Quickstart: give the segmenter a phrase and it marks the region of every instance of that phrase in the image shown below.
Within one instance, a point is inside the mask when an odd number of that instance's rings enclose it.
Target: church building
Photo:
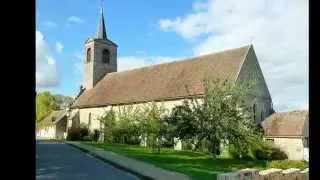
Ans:
[[[86,40],[84,44],[84,51],[85,55],[83,64],[84,68],[84,77],[83,88],[71,107],[71,114],[69,119],[68,126],[70,127],[74,124],[84,123],[88,124],[90,129],[100,129],[103,125],[96,119],[103,115],[105,111],[112,106],[138,105],[150,102],[156,102],[164,104],[167,109],[172,109],[174,106],[182,103],[184,99],[194,96],[199,97],[204,94],[204,85],[203,81],[208,77],[212,79],[230,80],[235,84],[239,84],[244,82],[255,81],[256,83],[252,91],[248,95],[249,105],[253,108],[255,120],[258,124],[272,113],[273,113],[272,100],[252,44],[205,55],[182,60],[124,71],[118,72],[118,66],[117,51],[118,45],[107,35],[103,12],[103,8],[101,8],[100,17],[97,31],[95,36]]]

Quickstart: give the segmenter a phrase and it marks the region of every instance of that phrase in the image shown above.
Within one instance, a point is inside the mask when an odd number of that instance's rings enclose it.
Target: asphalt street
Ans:
[[[39,180],[55,179],[56,180],[138,180],[139,178],[129,173],[116,168],[81,151],[62,142],[47,141],[43,140],[38,140],[36,146],[36,154],[37,158],[36,163],[36,179]]]

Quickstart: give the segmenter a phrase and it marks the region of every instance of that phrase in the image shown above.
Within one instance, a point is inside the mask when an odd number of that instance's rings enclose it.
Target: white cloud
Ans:
[[[56,63],[54,59],[50,54],[50,52],[46,43],[43,35],[40,31],[36,31],[36,84],[37,88],[48,88],[57,86],[59,82],[59,75]]]
[[[56,50],[59,54],[62,53],[62,52],[64,48],[63,44],[60,42],[56,42]]]
[[[40,88],[48,88],[57,86],[59,82],[59,75],[55,59],[50,55],[50,52],[47,45],[45,41],[44,35],[39,31],[36,31],[36,85],[37,89]]]
[[[78,23],[76,24],[84,23],[84,20],[79,17],[75,16],[70,16],[69,18],[68,16],[67,22],[72,23]]]
[[[300,0],[254,0],[244,0],[240,1],[232,0],[208,0],[204,1],[196,1],[193,5],[193,12],[189,14],[171,19],[161,19],[158,24],[164,31],[175,32],[188,40],[197,40],[193,48],[194,55],[198,55],[207,53],[236,47],[252,43],[254,47],[274,102],[275,110],[282,111],[298,109],[308,103],[308,1]]]
[[[56,27],[59,26],[55,23],[51,21],[46,21],[42,24],[45,26],[50,27]]]

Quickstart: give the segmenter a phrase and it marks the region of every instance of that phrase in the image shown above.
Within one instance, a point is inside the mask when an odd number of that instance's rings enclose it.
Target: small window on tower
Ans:
[[[91,48],[88,48],[87,50],[87,54],[86,59],[88,63],[91,62]]]
[[[102,58],[103,63],[108,63],[109,65],[110,61],[110,54],[109,50],[105,49],[104,51],[103,49],[103,60]]]

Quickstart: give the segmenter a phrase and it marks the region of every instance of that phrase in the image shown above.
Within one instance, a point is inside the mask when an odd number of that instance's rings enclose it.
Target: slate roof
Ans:
[[[100,106],[125,104],[138,103],[152,101],[162,101],[174,99],[181,99],[189,96],[198,95],[202,95],[204,92],[204,86],[203,81],[205,78],[216,79],[228,79],[232,81],[235,81],[241,67],[242,63],[245,58],[249,48],[253,48],[251,44],[243,47],[232,49],[179,61],[161,64],[119,72],[108,73],[105,77],[96,84],[94,88],[84,91],[78,99],[75,102],[71,108],[99,107]]]

